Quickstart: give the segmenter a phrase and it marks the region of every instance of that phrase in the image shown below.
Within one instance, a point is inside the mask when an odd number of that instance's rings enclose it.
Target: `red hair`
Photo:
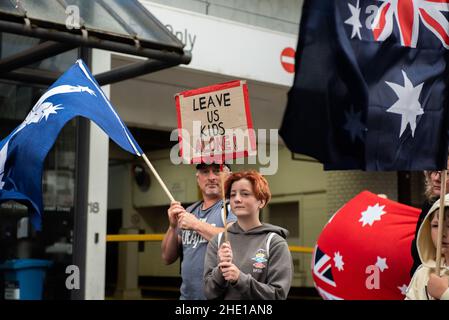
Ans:
[[[251,183],[254,195],[257,200],[261,201],[265,201],[265,207],[271,199],[271,192],[267,181],[259,172],[252,170],[248,170],[250,171],[245,171],[233,173],[228,177],[225,183],[225,187],[226,197],[229,198],[230,196],[231,188],[233,183],[242,179],[247,179]]]

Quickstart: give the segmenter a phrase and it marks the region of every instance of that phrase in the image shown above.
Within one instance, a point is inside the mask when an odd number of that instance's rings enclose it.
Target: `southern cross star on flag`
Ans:
[[[352,199],[336,212],[324,228],[318,238],[312,261],[312,273],[316,288],[324,299],[343,300],[400,300],[405,298],[405,291],[411,279],[409,274],[412,265],[411,244],[420,210],[394,201],[382,198],[368,191],[364,191]]]
[[[289,93],[287,106],[280,132],[281,136],[291,151],[311,156],[322,162],[326,170],[357,169],[374,171],[415,170],[439,170],[446,165],[448,138],[448,92],[447,88],[449,36],[449,0],[305,0],[295,61],[296,66],[294,83]]]

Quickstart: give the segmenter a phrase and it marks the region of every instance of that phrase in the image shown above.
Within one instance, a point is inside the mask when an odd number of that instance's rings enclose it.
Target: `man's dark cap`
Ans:
[[[220,164],[218,163],[212,163],[208,164],[203,162],[196,165],[196,167],[197,170],[203,169],[208,167],[209,166],[218,166],[219,168]],[[227,167],[228,167],[231,172],[232,170],[230,165],[226,163],[223,164]]]

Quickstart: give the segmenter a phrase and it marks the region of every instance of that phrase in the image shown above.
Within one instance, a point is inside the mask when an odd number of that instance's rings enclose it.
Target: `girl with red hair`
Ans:
[[[209,242],[204,265],[205,296],[209,299],[262,299],[267,300],[286,299],[291,286],[293,271],[292,258],[286,240],[288,233],[287,229],[261,222],[259,218],[260,210],[266,206],[271,198],[271,193],[266,179],[256,171],[245,171],[231,174],[225,183],[225,193],[230,200],[231,210],[237,217],[237,221],[228,228],[228,241],[224,242],[223,233],[217,235]]]

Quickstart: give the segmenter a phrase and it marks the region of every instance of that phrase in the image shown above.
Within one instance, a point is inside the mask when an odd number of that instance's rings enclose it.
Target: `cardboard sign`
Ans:
[[[256,155],[256,141],[252,122],[246,81],[237,80],[230,82],[182,92],[176,95],[176,103],[178,119],[178,135],[180,147],[180,155],[185,163],[197,163],[201,162],[212,163],[222,163],[227,160]]]

